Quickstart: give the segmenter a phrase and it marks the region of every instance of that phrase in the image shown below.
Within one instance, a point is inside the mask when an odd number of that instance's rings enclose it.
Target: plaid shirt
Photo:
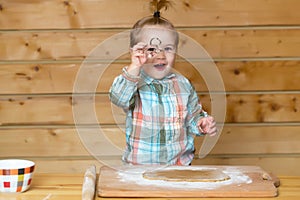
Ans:
[[[122,159],[127,163],[136,164],[157,164],[180,165],[189,165],[193,159],[194,155],[194,135],[202,135],[197,126],[198,120],[202,117],[206,117],[207,113],[203,111],[197,95],[193,87],[186,78],[178,74],[173,73],[161,80],[156,80],[148,76],[142,72],[140,78],[133,77],[126,73],[126,68],[123,68],[124,73],[115,78],[110,90],[110,98],[111,102],[125,110],[126,114],[126,148]]]

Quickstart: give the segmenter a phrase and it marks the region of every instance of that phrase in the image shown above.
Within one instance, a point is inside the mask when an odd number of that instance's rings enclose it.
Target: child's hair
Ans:
[[[150,3],[150,7],[153,13],[153,15],[151,16],[145,17],[139,20],[134,24],[130,33],[130,47],[132,47],[139,42],[139,38],[141,30],[144,26],[148,26],[155,25],[163,27],[171,30],[175,32],[173,33],[176,34],[176,46],[178,45],[179,37],[177,32],[175,29],[174,25],[168,20],[167,19],[160,16],[160,10],[164,8],[166,11],[170,5],[172,5],[171,1],[165,0],[152,0]]]

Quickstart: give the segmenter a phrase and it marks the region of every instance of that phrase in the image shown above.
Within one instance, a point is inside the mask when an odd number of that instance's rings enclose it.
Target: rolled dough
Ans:
[[[203,169],[199,170],[181,169],[160,169],[162,170],[147,171],[142,174],[145,179],[156,180],[174,181],[179,182],[179,181],[186,182],[218,182],[228,180],[231,178],[229,176],[218,169]]]

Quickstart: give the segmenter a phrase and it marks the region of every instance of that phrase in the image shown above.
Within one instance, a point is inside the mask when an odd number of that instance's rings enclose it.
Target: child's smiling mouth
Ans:
[[[166,63],[160,63],[152,65],[158,70],[161,71],[165,69],[166,65]]]

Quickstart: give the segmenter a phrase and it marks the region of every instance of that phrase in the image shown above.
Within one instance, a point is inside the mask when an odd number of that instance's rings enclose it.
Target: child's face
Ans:
[[[162,27],[154,26],[147,26],[143,28],[141,39],[140,42],[148,44],[147,45],[145,53],[146,53],[147,60],[143,67],[145,73],[146,73],[151,77],[155,79],[161,79],[170,74],[174,64],[176,55],[176,35],[173,30],[167,29]]]

